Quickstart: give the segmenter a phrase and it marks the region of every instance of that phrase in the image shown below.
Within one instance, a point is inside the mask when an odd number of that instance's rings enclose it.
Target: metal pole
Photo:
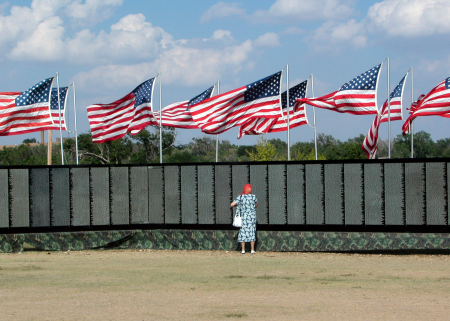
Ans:
[[[218,162],[219,152],[219,136],[217,133],[216,138],[216,157],[215,161]],[[220,80],[218,80],[217,83],[217,95],[221,94],[220,93]]]
[[[72,83],[73,91],[74,110],[74,114],[75,132],[76,152],[76,164],[79,165],[79,156],[78,145],[77,126],[77,119],[76,100],[75,87],[74,83]]]
[[[61,115],[61,106],[60,101],[59,82],[59,73],[57,73],[57,93],[58,101],[59,119],[59,125],[60,137],[61,153],[61,157],[62,165],[64,165],[64,161],[63,142],[62,132]]]
[[[390,160],[391,156],[391,121],[390,114],[391,116],[390,109],[390,60],[388,56],[387,61],[387,95],[388,109],[388,157]]]
[[[286,85],[287,91],[286,89],[287,113],[287,134],[288,154],[288,161],[292,160],[291,159],[290,146],[290,118],[289,111],[290,113],[289,106],[290,108],[289,95],[289,67],[287,63],[286,68]]]
[[[160,106],[159,110],[160,112],[160,125],[159,123],[160,131],[160,163],[162,163],[162,109],[162,98],[161,81],[161,73],[157,74],[159,75],[160,85],[159,89],[160,93],[160,98],[159,102]]]
[[[414,158],[414,136],[413,121],[411,121],[410,129],[411,141],[411,158]],[[411,66],[411,98],[412,104],[414,101],[414,89],[413,82],[414,84],[413,75],[413,69]]]
[[[315,107],[313,107],[313,114],[314,132],[315,150],[315,160],[318,160],[317,139],[316,121]],[[312,98],[314,98],[315,97],[314,92],[314,87],[313,74],[311,74],[311,82],[312,94]]]

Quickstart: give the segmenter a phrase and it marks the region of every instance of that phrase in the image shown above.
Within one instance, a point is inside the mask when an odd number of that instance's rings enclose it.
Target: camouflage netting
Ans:
[[[47,251],[55,251],[105,249],[127,249],[220,250],[232,251],[240,249],[237,239],[238,230],[215,231],[211,230],[124,230],[122,231],[106,231],[8,234],[0,235],[0,252],[22,252],[24,248],[29,249]],[[322,232],[274,231],[258,231],[257,236],[257,251],[311,251],[334,252],[359,251],[387,251],[396,250],[417,251],[450,250],[450,235],[443,233],[402,233]]]

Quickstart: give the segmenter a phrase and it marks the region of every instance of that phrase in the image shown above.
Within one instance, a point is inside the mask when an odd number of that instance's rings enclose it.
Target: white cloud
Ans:
[[[55,5],[54,1],[43,2],[39,1],[33,1],[31,7],[12,6],[10,10],[10,15],[0,15],[0,44],[6,44],[10,42],[14,42],[19,41],[30,36],[43,21],[53,18],[56,10],[61,6],[59,5]],[[6,50],[3,47],[3,52]]]
[[[75,0],[68,4],[65,8],[65,12],[67,16],[75,20],[77,24],[83,25],[97,22],[102,21],[110,17],[113,13],[114,7],[121,6],[124,0],[87,0],[83,4],[81,0]]]
[[[307,0],[278,0],[267,10],[261,10],[254,13],[252,17],[256,22],[284,22],[286,19],[300,21],[325,20],[340,20],[348,17],[354,12],[352,5],[354,1],[336,0],[317,0],[313,1]]]
[[[402,36],[411,37],[450,33],[450,1],[446,0],[387,0],[374,4],[368,11],[368,18],[375,28],[383,30],[390,36]]]
[[[58,17],[53,17],[38,24],[33,33],[28,37],[23,40],[18,42],[15,48],[13,48],[9,56],[14,59],[22,59],[24,60],[31,59],[43,61],[53,61],[62,59],[64,57],[63,52],[63,45],[62,36],[64,33],[64,28],[61,26],[62,22]]]
[[[326,51],[330,50],[337,51],[345,47],[350,47],[357,49],[365,47],[367,43],[367,37],[364,24],[353,19],[352,19],[344,23],[336,24],[332,22],[325,22],[322,26],[315,30],[314,35],[308,38],[307,41],[310,45],[318,51]]]
[[[84,91],[100,86],[110,88],[117,86],[123,86],[126,82],[130,86],[153,76],[160,72],[162,73],[162,80],[164,84],[177,83],[182,83],[189,86],[198,85],[210,85],[219,79],[223,74],[232,72],[236,73],[246,66],[251,64],[249,57],[254,48],[252,41],[248,40],[242,43],[228,44],[228,37],[221,43],[217,44],[217,38],[202,39],[207,46],[202,48],[197,46],[197,40],[184,40],[174,41],[166,48],[160,50],[158,57],[148,62],[128,65],[118,64],[111,64],[97,67],[87,72],[82,72],[75,77],[76,81],[81,84]],[[232,34],[225,33],[230,37]]]
[[[74,78],[74,81],[77,85],[77,89],[81,89],[85,92],[89,92],[93,93],[98,92],[98,88],[103,88],[109,90],[113,90],[119,88],[131,88],[130,91],[139,84],[147,79],[154,77],[156,74],[153,67],[148,63],[140,63],[142,64],[127,65],[123,64],[100,66],[97,67],[88,71],[78,73]],[[123,95],[127,94],[125,91]]]
[[[268,46],[266,47],[279,46],[280,44],[279,37],[276,33],[270,32],[261,36],[256,40],[255,41],[255,45],[258,46]]]
[[[11,52],[10,57],[17,60],[33,59],[38,61],[59,60],[64,59],[75,64],[88,64],[101,63],[106,64],[117,63],[127,60],[142,60],[155,59],[168,43],[173,42],[172,37],[161,28],[152,26],[151,23],[145,21],[145,17],[141,14],[124,16],[118,23],[111,26],[110,34],[103,31],[96,34],[86,29],[79,32],[72,38],[63,38],[64,29],[61,25],[62,21],[56,17],[47,20],[39,24],[36,30],[29,36],[18,42],[16,46]]]
[[[241,9],[239,4],[235,3],[218,2],[207,10],[201,17],[200,22],[204,23],[214,19],[219,19],[228,18],[234,16],[245,16],[245,10]]]
[[[232,35],[231,31],[218,29],[219,30],[214,31],[212,38],[217,40],[227,38],[231,40],[234,40],[232,36]]]
[[[175,41],[172,36],[161,28],[148,22],[143,14],[131,14],[124,17],[111,26],[110,30],[95,32],[89,29],[82,30],[71,36],[67,34],[65,22],[60,13],[71,6],[80,10],[72,13],[72,17],[79,15],[79,19],[90,18],[83,10],[89,7],[94,9],[118,4],[122,1],[87,1],[82,6],[81,1],[65,0],[35,0],[30,7],[12,7],[10,16],[0,16],[0,44],[4,45],[1,55],[12,60],[32,62],[40,61],[53,62],[63,61],[80,66],[81,71],[75,77],[78,87],[88,92],[92,90],[131,87],[155,75],[161,71],[164,83],[182,83],[186,85],[210,85],[226,74],[235,74],[244,68],[250,68],[254,63],[250,58],[256,46],[271,46],[279,44],[278,35],[273,33],[265,34],[254,42],[252,40],[236,41],[230,31],[221,29],[214,31],[210,38],[180,39]],[[94,65],[93,69],[87,70]]]

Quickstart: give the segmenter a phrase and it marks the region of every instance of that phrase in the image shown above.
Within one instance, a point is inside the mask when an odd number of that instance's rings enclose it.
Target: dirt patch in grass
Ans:
[[[25,252],[21,254],[0,254],[0,320],[258,320],[426,320],[447,320],[450,297],[450,255],[399,255],[259,252],[255,255],[243,255],[238,252],[214,251],[162,251],[137,250],[122,251],[110,250],[104,251],[61,252]]]

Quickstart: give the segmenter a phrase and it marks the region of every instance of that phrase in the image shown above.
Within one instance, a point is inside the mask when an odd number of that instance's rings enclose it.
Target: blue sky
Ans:
[[[450,0],[392,0],[378,1],[334,0],[268,0],[235,2],[218,1],[69,0],[14,1],[0,3],[0,74],[0,92],[25,91],[36,83],[59,72],[61,86],[75,82],[79,134],[90,130],[85,107],[95,103],[110,103],[124,96],[146,79],[162,73],[162,107],[174,102],[192,98],[219,80],[221,93],[242,86],[279,71],[289,64],[289,85],[294,85],[314,74],[314,96],[328,94],[363,72],[390,58],[390,90],[394,88],[410,67],[414,67],[414,97],[425,94],[450,74],[450,57],[448,41],[450,32]],[[316,109],[317,131],[343,140],[367,133],[374,116],[357,116]],[[433,116],[416,118],[415,129],[430,132],[434,140],[450,137],[448,118]],[[313,140],[313,129],[306,125],[291,130],[291,142]],[[237,140],[237,127],[219,136],[236,144],[254,144],[257,137],[249,135]],[[382,70],[378,90],[378,105],[382,105],[388,95],[386,63]],[[40,133],[0,137],[0,145],[19,144],[26,138],[36,137],[39,141]],[[177,143],[188,143],[192,138],[206,136],[199,130],[178,130]],[[404,106],[411,104],[411,76],[405,87]],[[392,137],[401,133],[402,121],[392,122]],[[154,94],[155,109],[160,108],[158,85]],[[382,124],[380,133],[382,140],[387,138],[387,124]],[[278,133],[265,136],[286,140],[287,133]],[[308,118],[312,122],[313,114],[312,107],[307,107]],[[73,111],[69,117],[69,127],[73,127]],[[283,90],[287,82],[283,79]]]

